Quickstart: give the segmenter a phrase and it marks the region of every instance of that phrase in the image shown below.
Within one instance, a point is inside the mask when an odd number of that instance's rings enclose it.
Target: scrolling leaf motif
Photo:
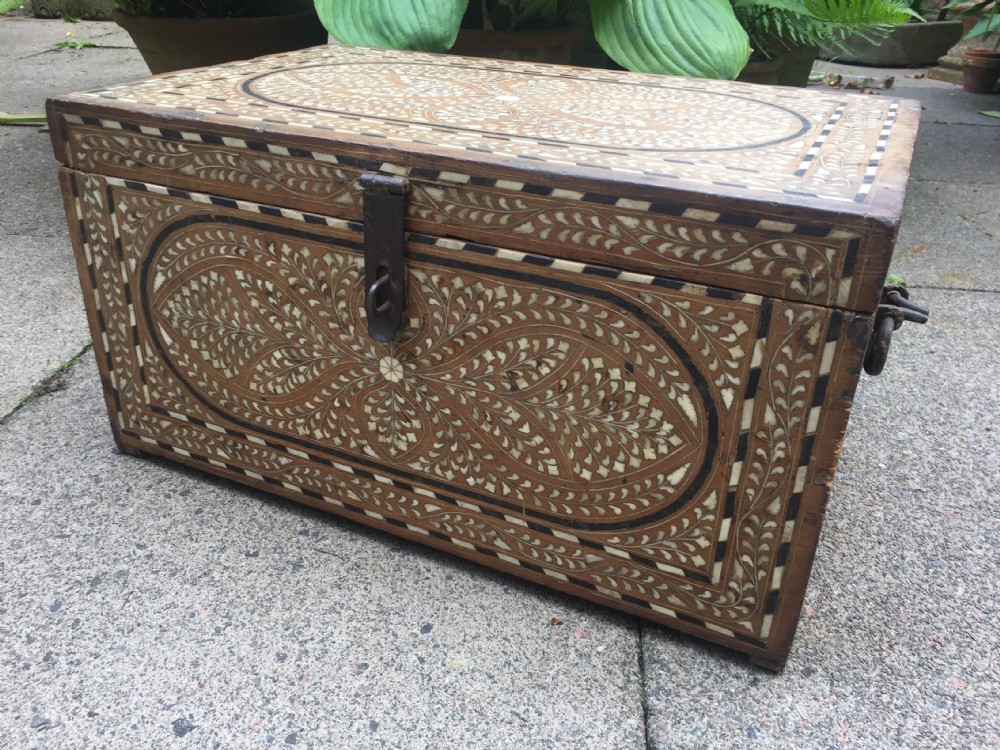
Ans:
[[[359,204],[360,194],[356,184],[360,171],[327,164],[314,160],[274,154],[253,154],[237,148],[210,147],[196,142],[182,142],[136,135],[118,135],[83,130],[73,133],[75,151],[81,169],[98,171],[105,165],[127,170],[179,175],[224,188],[240,187],[269,194],[280,194],[353,206]]]
[[[615,208],[598,208],[591,204],[570,202],[554,207],[526,196],[415,183],[409,214],[423,220],[496,232],[501,231],[549,245],[573,247],[588,254],[631,258],[660,266],[665,260],[683,267],[743,277],[749,275],[774,284],[797,298],[818,302],[827,301],[834,290],[832,280],[837,250],[832,246],[789,238],[779,238],[723,225]]]

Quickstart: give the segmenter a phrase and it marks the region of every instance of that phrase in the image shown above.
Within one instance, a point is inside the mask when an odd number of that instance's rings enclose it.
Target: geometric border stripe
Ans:
[[[872,188],[879,165],[886,151],[892,128],[896,121],[899,105],[899,101],[893,100],[887,112],[873,153],[868,162],[863,181],[853,201],[859,203],[865,202]]]
[[[805,175],[811,162],[815,159],[824,143],[832,132],[836,124],[840,119],[847,107],[847,102],[842,102],[834,111],[825,125],[823,129],[801,161],[798,168],[793,173],[795,176],[800,177]]]

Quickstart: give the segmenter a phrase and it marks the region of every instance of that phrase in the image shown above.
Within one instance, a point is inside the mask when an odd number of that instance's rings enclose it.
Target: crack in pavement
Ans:
[[[975,293],[990,294],[1000,294],[1000,289],[985,289],[979,288],[957,287],[934,285],[913,284],[906,287],[909,289],[914,289],[938,291],[951,292]]]
[[[47,395],[63,390],[67,374],[74,368],[93,347],[92,342],[88,342],[83,348],[69,359],[61,364],[50,374],[36,384],[28,395],[23,399],[9,412],[0,416],[0,426],[4,425],[17,413],[35,401]]]

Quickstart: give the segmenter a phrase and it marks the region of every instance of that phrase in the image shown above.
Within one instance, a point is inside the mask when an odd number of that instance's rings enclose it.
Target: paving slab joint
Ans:
[[[642,717],[645,743],[644,744],[646,750],[653,750],[650,721],[650,710],[648,698],[646,665],[645,663],[644,630],[642,621],[636,618],[638,657],[639,696],[642,712]]]
[[[8,413],[0,417],[0,426],[4,425],[19,411],[41,397],[62,390],[65,385],[65,378],[70,369],[80,361],[93,347],[92,342],[88,342],[80,351],[58,366],[54,372],[47,376],[32,388],[31,392]]]
[[[967,287],[960,287],[936,285],[910,284],[906,286],[908,290],[929,290],[947,292],[971,293],[993,295],[1000,294],[1000,290],[996,289],[991,289]]]

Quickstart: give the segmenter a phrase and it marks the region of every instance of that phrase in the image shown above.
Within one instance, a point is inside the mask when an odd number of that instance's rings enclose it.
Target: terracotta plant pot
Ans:
[[[570,64],[574,45],[588,37],[589,29],[583,25],[569,25],[546,30],[537,30],[501,32],[473,29],[460,29],[455,44],[449,52],[461,55],[557,64]]]
[[[111,18],[129,33],[153,74],[189,68],[201,67],[326,44],[329,35],[319,20],[311,3],[293,5],[294,12],[284,15],[249,18],[169,18],[127,15],[115,10]]]
[[[997,82],[1000,77],[1000,51],[980,50],[966,50],[963,56],[963,90],[973,93],[992,93],[996,88]]]
[[[776,55],[769,60],[755,61],[748,62],[739,75],[736,80],[744,82],[773,85],[777,84],[778,80],[778,72],[784,62],[784,58],[780,55]]]

